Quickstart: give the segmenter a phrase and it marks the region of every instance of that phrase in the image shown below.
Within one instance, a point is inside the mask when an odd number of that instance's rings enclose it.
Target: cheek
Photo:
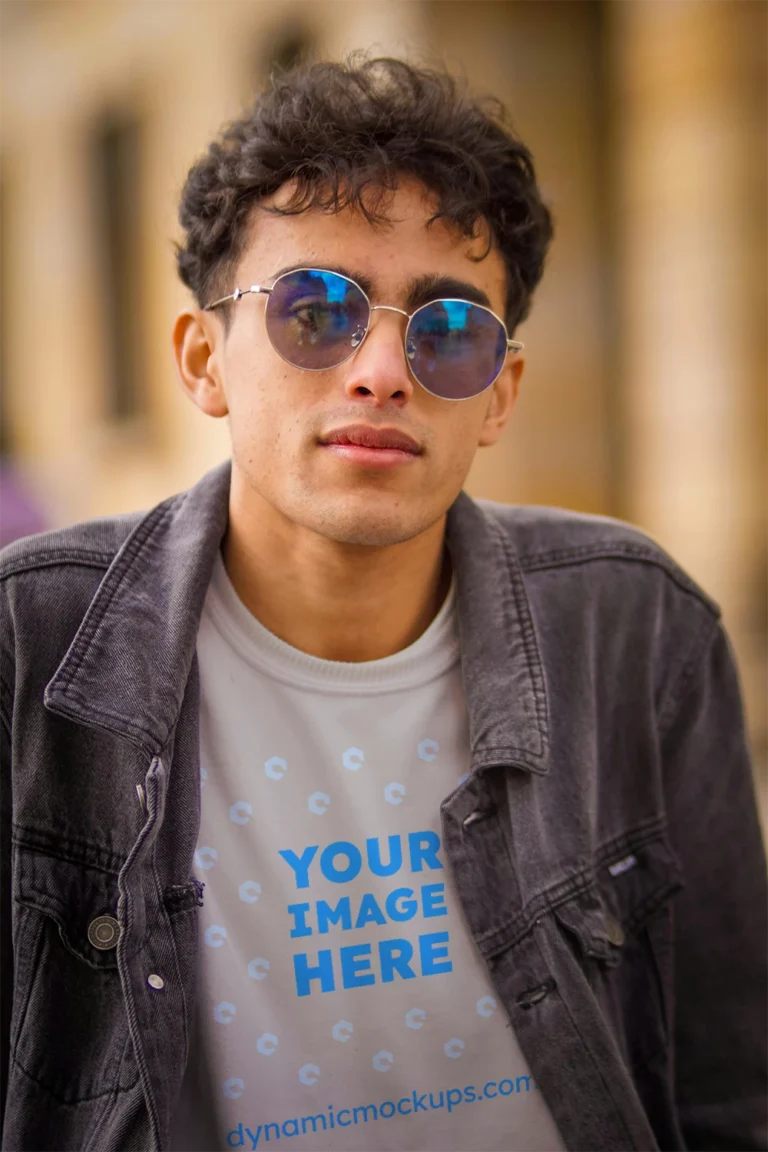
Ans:
[[[285,467],[287,456],[300,450],[306,418],[303,414],[307,399],[301,384],[281,361],[280,366],[266,376],[264,372],[242,373],[236,378],[231,378],[227,391],[230,431],[234,454],[241,464],[246,464],[264,473],[273,469],[279,459]]]
[[[255,424],[257,417],[267,417],[271,409],[276,408],[278,399],[284,390],[287,365],[280,359],[266,340],[256,338],[259,334],[244,324],[240,329],[232,331],[228,342],[224,367],[224,387],[233,425]]]
[[[442,433],[438,433],[438,439],[442,446],[442,456],[445,469],[452,475],[465,475],[471,464],[477,449],[485,418],[487,403],[485,397],[479,397],[470,401],[461,402],[448,414],[449,420]],[[476,400],[483,400],[482,406]]]
[[[280,436],[281,432],[278,409],[272,389],[266,386],[263,381],[246,375],[231,381],[227,388],[230,434],[235,454],[242,459],[263,456]]]

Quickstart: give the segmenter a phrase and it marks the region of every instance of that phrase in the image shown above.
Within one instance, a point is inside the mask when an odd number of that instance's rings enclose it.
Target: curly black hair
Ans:
[[[177,271],[201,306],[232,288],[228,281],[242,253],[252,206],[293,180],[295,189],[287,202],[270,210],[292,215],[314,207],[335,212],[349,206],[359,209],[373,225],[386,217],[385,199],[403,173],[417,178],[437,197],[435,218],[448,219],[466,238],[474,238],[485,223],[505,263],[508,283],[506,318],[510,331],[527,316],[532,294],[540,279],[552,231],[552,219],[538,189],[531,154],[511,130],[502,104],[494,99],[477,100],[447,72],[417,68],[394,58],[352,58],[345,63],[326,62],[300,65],[272,80],[270,88],[258,97],[248,115],[231,123],[189,172],[180,200],[179,217],[185,239],[177,247]]]

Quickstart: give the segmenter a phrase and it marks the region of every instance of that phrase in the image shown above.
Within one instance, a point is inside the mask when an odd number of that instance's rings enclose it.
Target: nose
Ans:
[[[368,332],[361,346],[346,366],[345,391],[351,399],[369,399],[378,406],[385,406],[391,402],[400,407],[408,403],[413,394],[413,381],[407,365],[404,348],[405,314],[399,309],[383,306],[377,306],[372,309],[371,321]]]

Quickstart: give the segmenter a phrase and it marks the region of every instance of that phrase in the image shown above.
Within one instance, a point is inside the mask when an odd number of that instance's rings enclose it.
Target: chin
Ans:
[[[403,543],[419,535],[438,519],[441,513],[429,516],[424,509],[377,508],[369,506],[353,508],[336,506],[323,508],[311,526],[320,534],[340,544],[369,547],[385,547]]]
[[[351,521],[347,523],[324,524],[318,529],[322,534],[340,544],[365,547],[387,547],[403,543],[420,534],[421,528],[412,528],[405,522],[378,521],[370,520]]]

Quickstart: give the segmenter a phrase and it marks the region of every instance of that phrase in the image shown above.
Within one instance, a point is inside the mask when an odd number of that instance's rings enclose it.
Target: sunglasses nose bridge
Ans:
[[[411,313],[401,308],[395,308],[395,304],[369,304],[368,309],[368,323],[360,341],[356,345],[356,350],[371,330],[371,322],[374,312],[394,312],[399,316],[403,316],[410,323],[411,317]],[[408,349],[404,348],[406,363],[408,363]],[[404,332],[408,333],[408,327],[407,325]],[[405,335],[402,341],[405,342]]]
[[[368,305],[368,320],[364,328],[361,324],[353,337],[353,348],[356,350],[362,344],[370,329],[372,314],[376,311],[382,310],[396,313],[410,320],[409,314],[403,310],[394,306],[382,305]]]
[[[370,307],[370,311],[373,312],[380,310],[385,310],[394,312],[408,319],[410,318],[409,314],[405,311],[394,306],[382,305],[375,305]]]
[[[410,321],[411,317],[406,311],[397,307],[388,305],[369,305],[369,320],[365,334],[367,336],[370,330],[373,313],[377,311],[389,311],[397,314],[403,317],[408,321]]]

